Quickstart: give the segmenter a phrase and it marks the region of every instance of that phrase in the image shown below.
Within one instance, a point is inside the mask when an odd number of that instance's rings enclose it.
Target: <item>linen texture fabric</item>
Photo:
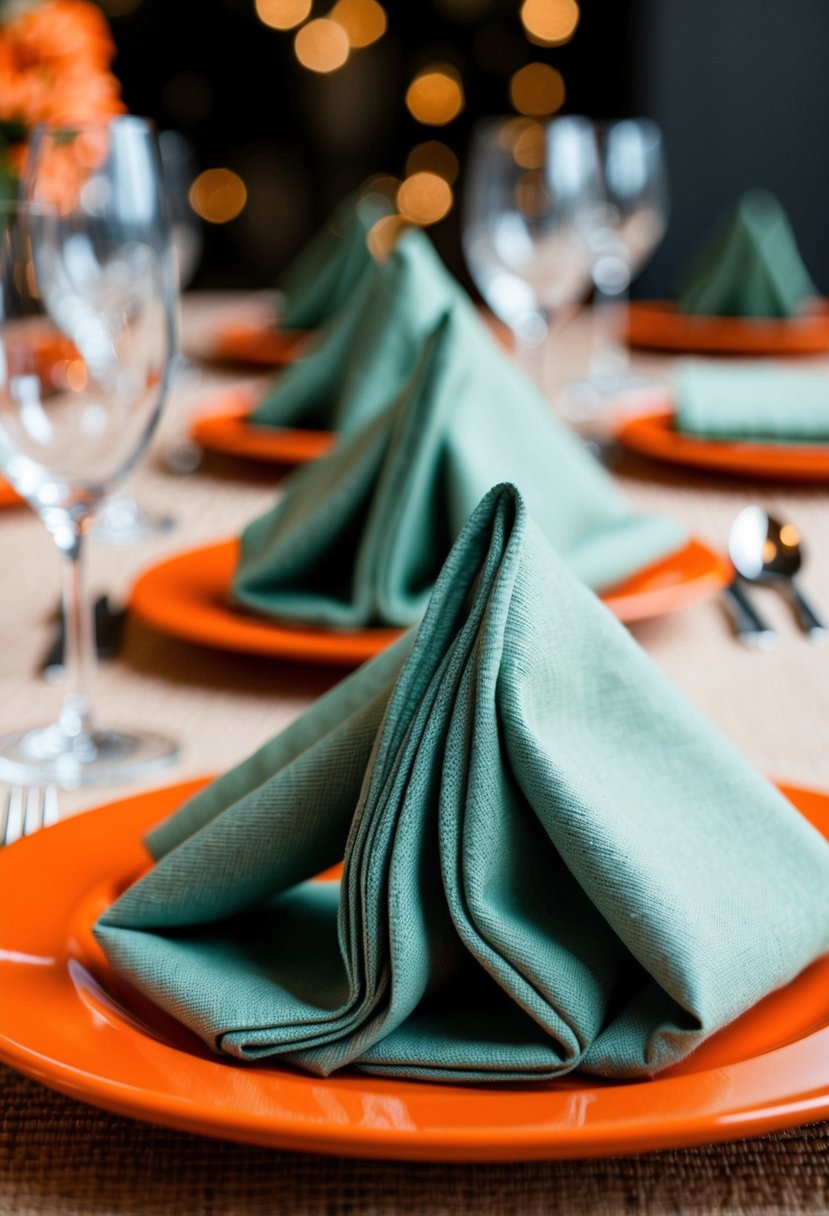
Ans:
[[[791,369],[770,363],[727,363],[690,361],[680,365],[675,378],[676,428],[682,432],[707,438],[767,442],[804,443],[829,443],[829,375]]]
[[[678,304],[683,312],[698,315],[768,318],[792,318],[800,312],[817,291],[801,259],[790,223],[780,202],[766,190],[754,189],[743,195],[730,218],[715,234],[694,260],[679,293]]]
[[[454,1082],[540,1080],[579,1068],[607,1078],[641,1078],[672,1064],[829,948],[829,845],[681,696],[597,599],[576,580],[539,532],[514,486],[498,486],[481,501],[447,560],[420,628],[337,686],[278,737],[190,801],[148,839],[157,864],[100,917],[95,933],[115,969],[217,1051],[242,1060],[276,1059],[323,1076],[348,1065],[384,1075]],[[310,881],[343,856],[341,883]]]

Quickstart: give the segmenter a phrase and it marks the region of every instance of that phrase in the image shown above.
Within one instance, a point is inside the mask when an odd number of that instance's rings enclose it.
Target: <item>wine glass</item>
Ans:
[[[95,655],[91,606],[83,591],[82,562],[85,535],[102,500],[138,462],[149,442],[166,395],[175,337],[175,291],[168,229],[155,134],[145,121],[127,116],[110,124],[40,129],[30,150],[29,189],[33,201],[10,202],[0,214],[0,470],[43,520],[64,560],[65,669],[68,688],[57,723],[0,738],[0,778],[13,783],[54,783],[67,787],[131,780],[175,759],[173,742],[150,732],[101,729],[92,720],[89,697]]]
[[[662,240],[667,224],[669,198],[661,132],[654,122],[644,119],[626,119],[594,127],[601,167],[601,195],[594,206],[581,210],[578,226],[590,254],[594,296],[594,340],[586,381],[564,387],[559,403],[564,413],[574,419],[592,415],[608,400],[651,383],[644,377],[631,375],[627,349],[622,337],[630,283]]]
[[[181,291],[187,286],[195,273],[201,256],[203,241],[201,224],[189,201],[189,189],[198,172],[193,146],[184,136],[174,130],[166,130],[157,135],[163,183],[169,215],[172,250],[177,281]],[[107,497],[96,516],[93,532],[95,541],[119,547],[130,546],[171,530],[174,526],[174,519],[148,509],[137,501],[128,486]],[[194,380],[193,369],[180,352],[174,362],[172,382],[175,388]]]
[[[579,233],[578,220],[582,212],[596,204],[599,172],[591,123],[581,118],[560,118],[545,124],[529,119],[488,119],[476,125],[471,148],[463,211],[463,247],[471,275],[490,309],[513,330],[518,358],[543,389],[543,349],[553,320],[588,291],[590,283],[590,253]]]

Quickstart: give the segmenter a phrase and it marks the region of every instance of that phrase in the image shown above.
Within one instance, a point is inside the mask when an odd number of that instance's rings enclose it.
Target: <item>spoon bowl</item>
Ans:
[[[803,551],[799,531],[792,523],[779,521],[755,505],[741,511],[733,523],[729,537],[729,555],[738,574],[747,582],[776,584],[784,589],[790,597],[800,625],[813,640],[823,640],[827,630],[805,599],[794,581],[803,564]]]

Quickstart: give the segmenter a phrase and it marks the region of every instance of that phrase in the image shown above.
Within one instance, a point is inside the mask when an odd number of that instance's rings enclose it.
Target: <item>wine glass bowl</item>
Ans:
[[[155,136],[149,125],[138,118],[118,118],[108,125],[37,129],[30,147],[26,175],[27,201],[0,206],[0,470],[40,516],[65,558],[66,673],[69,689],[57,724],[0,739],[0,777],[17,783],[53,781],[63,785],[110,784],[137,776],[174,758],[176,749],[170,741],[146,732],[101,731],[94,725],[88,704],[94,653],[90,608],[83,595],[80,563],[84,537],[100,504],[136,464],[146,450],[166,395],[174,349],[175,294],[169,236]]]
[[[590,258],[579,233],[577,218],[587,199],[593,199],[597,169],[591,129],[583,120],[564,118],[544,124],[528,119],[489,119],[477,125],[472,142],[464,201],[463,247],[471,275],[489,308],[514,331],[519,347],[543,344],[553,317],[584,294],[589,286]]]

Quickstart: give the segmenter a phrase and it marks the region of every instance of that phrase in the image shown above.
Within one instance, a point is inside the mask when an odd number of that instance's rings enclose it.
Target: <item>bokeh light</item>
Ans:
[[[459,169],[459,163],[456,155],[449,146],[438,140],[429,140],[416,145],[409,153],[406,162],[406,175],[410,176],[421,171],[425,171],[437,174],[450,184],[454,183],[458,175]]]
[[[408,176],[401,185],[397,197],[397,205],[403,217],[420,226],[426,226],[436,223],[447,215],[453,205],[453,194],[450,184],[442,177],[432,172],[422,171]]]
[[[330,18],[344,28],[350,46],[357,49],[367,47],[381,38],[387,29],[387,17],[382,5],[375,0],[338,0],[330,14]]]
[[[513,106],[519,113],[530,116],[539,117],[550,115],[560,108],[565,99],[566,93],[563,77],[557,69],[539,62],[532,62],[517,71],[512,77],[510,83],[510,98]]]
[[[234,219],[242,212],[247,200],[247,190],[244,182],[238,174],[225,167],[207,169],[199,174],[191,185],[188,195],[191,207],[205,221],[215,224],[222,224]]]
[[[373,257],[379,262],[383,262],[387,259],[405,230],[411,226],[409,221],[399,214],[393,214],[381,218],[373,224],[367,235],[367,246]]]
[[[517,120],[516,127],[512,143],[512,152],[517,165],[527,169],[539,169],[543,166],[545,158],[545,139],[544,128],[538,121],[529,120]]]
[[[525,0],[519,13],[527,36],[532,42],[547,46],[560,45],[570,40],[574,35],[580,16],[579,7],[575,0]]]
[[[373,195],[378,195],[396,205],[397,194],[401,183],[399,178],[388,174],[378,174],[369,178],[360,189],[360,193],[363,198]]]
[[[319,18],[311,21],[300,29],[295,36],[294,47],[297,58],[303,66],[318,73],[330,73],[343,66],[348,58],[350,49],[348,37],[342,26],[335,21],[325,18]]]
[[[457,71],[449,65],[440,65],[436,64],[419,73],[411,83],[406,94],[406,104],[410,112],[417,121],[426,125],[444,125],[455,119],[464,107],[464,97],[462,85]]]
[[[257,15],[264,24],[271,28],[282,30],[292,29],[301,24],[310,14],[312,6],[312,0],[256,0],[255,6]]]

